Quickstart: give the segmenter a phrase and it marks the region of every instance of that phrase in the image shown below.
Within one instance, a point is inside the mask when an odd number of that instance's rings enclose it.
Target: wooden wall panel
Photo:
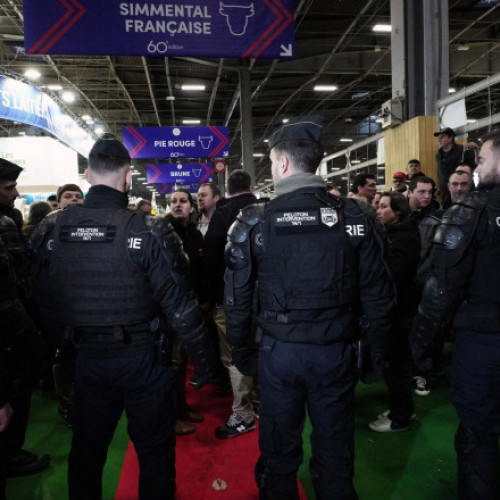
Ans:
[[[385,180],[387,188],[390,188],[392,176],[396,171],[402,171],[406,173],[406,166],[409,159],[416,158],[420,160],[423,172],[430,177],[437,180],[437,167],[435,157],[439,147],[438,140],[432,135],[438,130],[436,116],[418,116],[396,127],[388,129],[384,132],[385,152]]]

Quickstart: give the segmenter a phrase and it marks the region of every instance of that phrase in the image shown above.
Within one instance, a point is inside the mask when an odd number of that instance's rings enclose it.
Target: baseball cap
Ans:
[[[394,179],[399,179],[406,180],[407,177],[406,174],[400,171],[398,171],[394,173],[392,177]]]
[[[434,135],[436,137],[442,134],[452,137],[455,137],[456,135],[455,131],[452,128],[448,127],[440,131],[435,132]]]
[[[278,143],[289,140],[302,140],[320,143],[321,134],[323,126],[323,120],[322,116],[310,115],[290,119],[290,121],[282,126],[271,135],[268,140],[269,149],[271,149]]]

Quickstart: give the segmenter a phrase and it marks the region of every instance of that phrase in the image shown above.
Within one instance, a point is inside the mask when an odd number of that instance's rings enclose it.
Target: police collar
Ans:
[[[90,188],[85,198],[84,205],[87,208],[93,208],[97,209],[102,208],[127,208],[128,204],[128,195],[125,193],[105,185],[97,185]]]
[[[301,188],[307,187],[311,188],[312,187],[317,188],[321,187],[325,188],[326,184],[324,180],[319,176],[309,173],[299,173],[280,180],[275,184],[275,191],[277,196],[289,193]]]

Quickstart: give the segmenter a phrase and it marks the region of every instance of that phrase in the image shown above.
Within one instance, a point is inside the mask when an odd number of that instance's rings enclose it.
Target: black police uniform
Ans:
[[[127,209],[128,199],[126,194],[100,184],[90,188],[82,207],[75,205],[49,215],[34,232],[33,241],[36,258],[37,291],[42,311],[47,318],[57,315],[66,326],[66,332],[80,343],[76,363],[76,385],[74,419],[74,433],[69,460],[69,496],[71,500],[97,500],[101,498],[101,478],[108,447],[123,409],[128,417],[128,431],[136,449],[140,465],[139,498],[145,500],[175,498],[175,436],[173,430],[175,415],[174,372],[159,358],[151,326],[159,308],[183,342],[196,368],[206,369],[198,374],[205,382],[210,376],[209,362],[206,356],[206,333],[202,317],[187,277],[187,261],[180,242],[171,225],[164,220]]]
[[[425,285],[416,325],[412,338],[413,355],[418,366],[424,369],[431,368],[430,357],[431,347],[441,323],[450,315],[455,313],[453,323],[455,334],[452,369],[451,398],[461,420],[455,439],[455,445],[457,454],[460,498],[478,500],[497,499],[500,492],[498,472],[500,463],[498,452],[498,438],[500,431],[500,186],[496,186],[490,190],[470,193],[462,197],[444,213],[441,226],[436,231],[431,269]]]
[[[46,468],[50,462],[47,454],[37,455],[22,449],[25,440],[33,388],[40,377],[47,350],[31,317],[33,311],[32,294],[32,284],[29,277],[30,255],[22,230],[22,214],[14,208],[0,205],[0,240],[2,248],[0,252],[0,316],[1,320],[0,335],[0,363],[4,372],[4,376],[8,375],[8,382],[3,382],[9,393],[8,400],[15,411],[9,426],[0,436],[0,446],[8,463],[6,474],[10,476],[29,474]],[[0,180],[15,181],[23,168],[0,158]]]
[[[258,280],[259,311],[258,322],[262,332],[259,352],[258,371],[261,387],[259,437],[261,456],[256,470],[262,499],[299,499],[295,476],[302,460],[302,437],[306,407],[313,427],[311,438],[312,449],[311,476],[318,499],[357,499],[353,485],[354,421],[353,393],[356,380],[355,358],[352,345],[356,335],[358,318],[352,312],[360,303],[368,323],[368,337],[374,349],[374,359],[381,353],[388,328],[388,315],[393,303],[393,286],[382,257],[383,248],[372,221],[364,214],[355,201],[336,197],[327,193],[324,181],[310,173],[288,177],[294,186],[264,206],[253,205],[243,210],[228,234],[225,303],[229,335],[233,346],[233,361],[244,374],[255,370],[255,359],[248,347],[253,297]],[[381,376],[383,367],[377,364],[377,376]]]

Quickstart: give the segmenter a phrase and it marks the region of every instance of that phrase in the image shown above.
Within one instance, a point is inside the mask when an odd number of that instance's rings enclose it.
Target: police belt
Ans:
[[[149,322],[132,325],[95,326],[67,326],[64,335],[64,339],[77,343],[117,343],[130,344],[133,340],[134,344],[146,340],[150,340],[152,336],[150,331]]]

